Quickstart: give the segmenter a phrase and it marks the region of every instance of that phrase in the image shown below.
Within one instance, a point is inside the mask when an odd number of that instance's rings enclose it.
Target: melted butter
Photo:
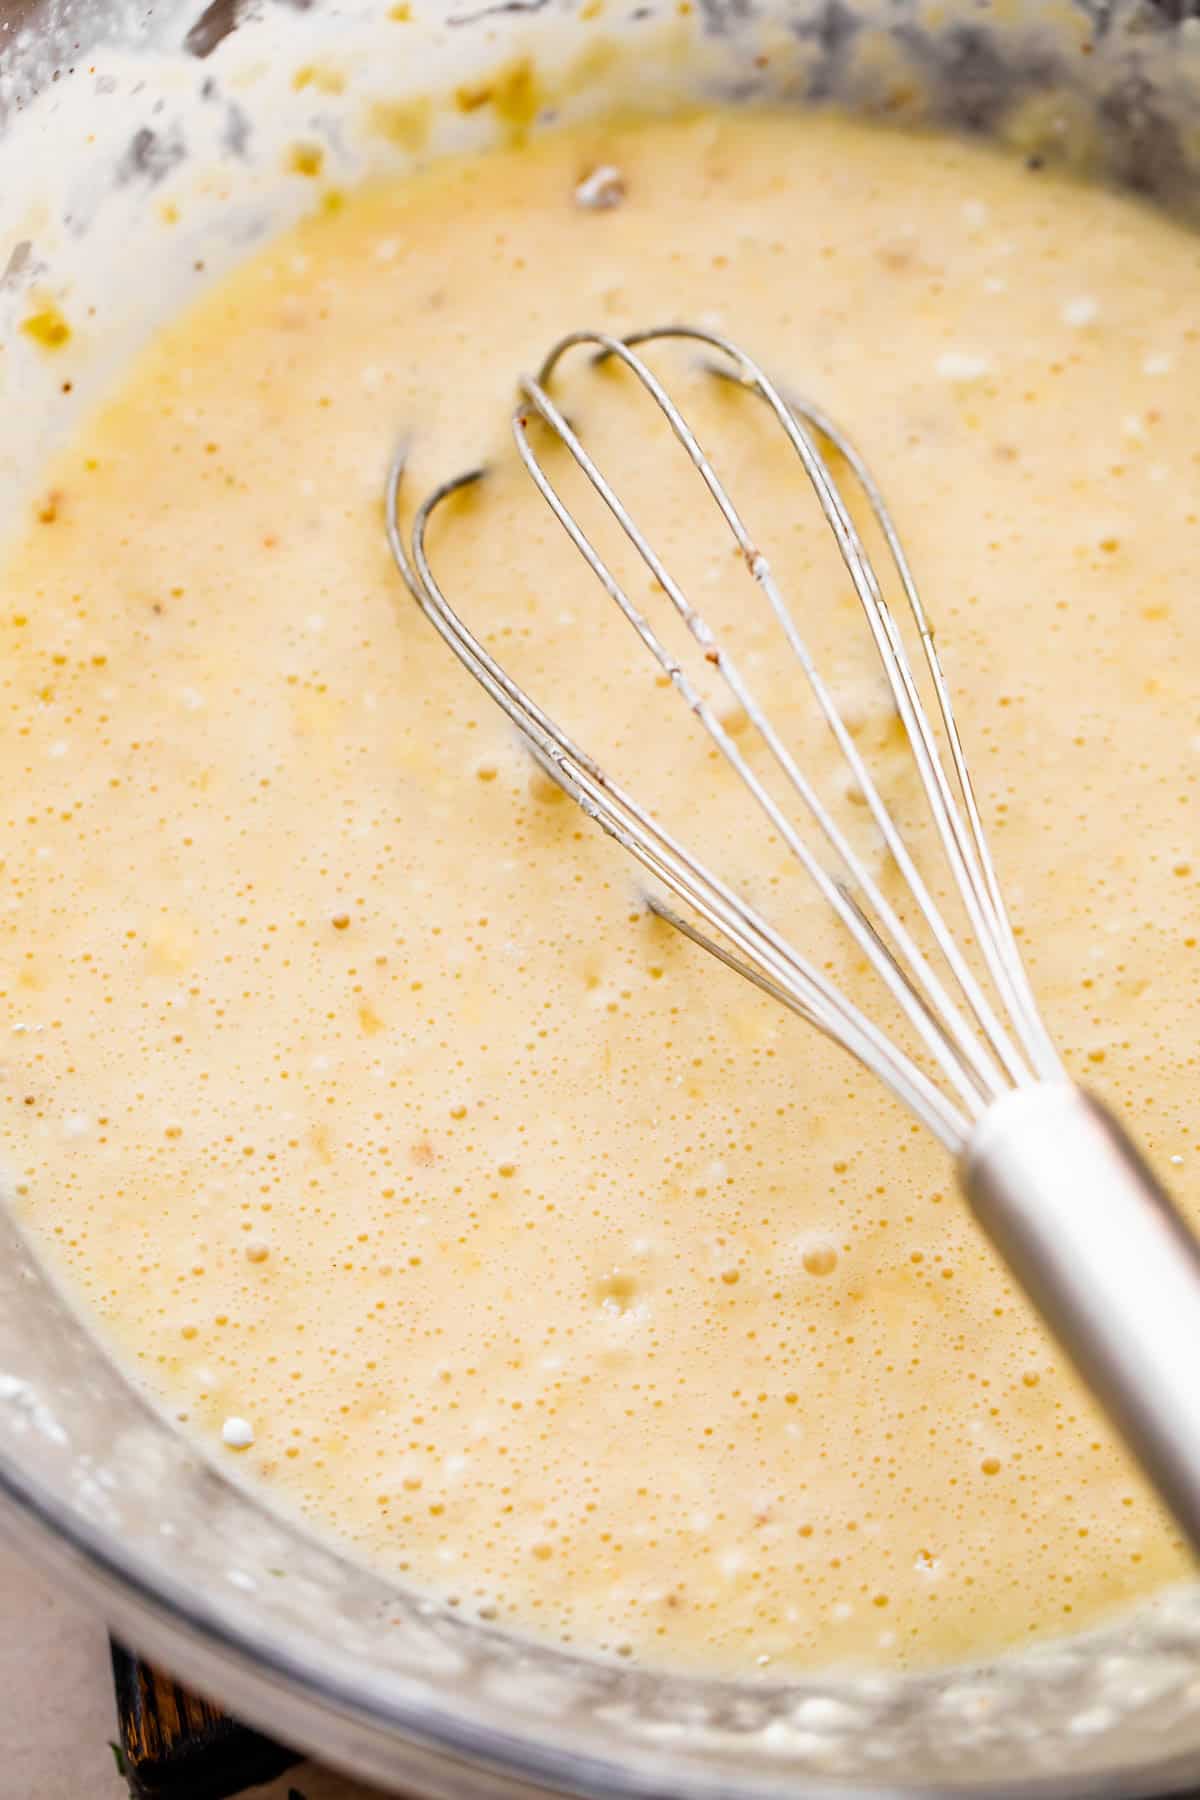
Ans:
[[[46,300],[39,308],[24,319],[20,327],[21,331],[44,350],[55,351],[63,348],[69,343],[72,334],[69,324],[54,300]]]
[[[557,136],[358,196],[266,251],[165,334],[46,480],[4,578],[5,953],[0,1030],[8,1070],[2,1144],[26,1221],[149,1390],[241,1473],[387,1569],[540,1633],[667,1663],[739,1671],[974,1656],[1089,1623],[1182,1573],[1182,1553],[1128,1465],[962,1213],[944,1156],[844,1058],[646,915],[630,867],[538,773],[399,588],[380,533],[381,476],[397,434],[412,433],[414,490],[486,456],[496,475],[435,537],[450,594],[524,679],[755,891],[818,962],[858,979],[833,925],[718,769],[513,468],[504,428],[515,378],[563,327],[709,315],[852,429],[882,477],[934,615],[1031,972],[1063,1050],[1125,1109],[1191,1209],[1200,1209],[1195,1129],[1197,612],[1196,241],[1146,212],[959,145],[888,138],[827,120],[729,116]],[[681,392],[714,437],[860,740],[903,810],[912,784],[846,589],[785,462],[734,398],[674,365]],[[580,376],[572,401],[669,561],[744,642],[757,679],[823,780],[840,776],[717,537],[701,530],[694,482],[604,376]],[[603,213],[573,206],[574,185],[599,164],[622,172],[625,200]],[[531,98],[514,75],[505,116],[523,132]]]

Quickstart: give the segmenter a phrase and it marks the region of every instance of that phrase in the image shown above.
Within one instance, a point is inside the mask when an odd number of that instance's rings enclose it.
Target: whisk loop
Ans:
[[[512,422],[517,451],[534,484],[594,574],[870,964],[925,1051],[925,1066],[896,1043],[755,909],[616,783],[500,666],[447,600],[429,561],[428,530],[432,515],[452,494],[482,479],[477,469],[441,485],[419,509],[413,524],[411,558],[401,536],[397,509],[404,456],[392,466],[386,512],[391,547],[410,587],[433,623],[524,733],[547,769],[588,813],[724,939],[723,944],[656,902],[658,910],[688,936],[823,1031],[879,1076],[952,1151],[961,1152],[974,1124],[1007,1089],[1062,1074],[1060,1063],[1037,1011],[996,878],[929,621],[888,509],[864,461],[846,435],[819,409],[784,394],[743,350],[715,332],[675,324],[618,337],[599,332],[571,332],[555,343],[536,376],[522,380]],[[679,407],[638,349],[667,339],[701,348],[714,378],[737,384],[765,408],[814,490],[863,610],[897,712],[906,732],[928,807],[995,996],[989,996],[938,907],[809,650],[765,555]],[[697,473],[778,623],[934,946],[943,973],[917,941],[784,741],[741,667],[672,574],[554,399],[549,388],[559,362],[577,348],[622,363],[660,412]],[[834,876],[639,607],[561,496],[538,453],[530,427],[535,419],[565,447],[728,690],[844,873]],[[948,768],[910,666],[906,647],[832,467],[830,447],[849,470],[881,534],[920,641],[948,751]]]

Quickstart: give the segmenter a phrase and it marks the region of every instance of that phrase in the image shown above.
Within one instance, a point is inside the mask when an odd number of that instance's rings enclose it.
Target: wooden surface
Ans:
[[[112,1657],[120,1747],[133,1800],[226,1800],[272,1778],[299,1762],[299,1756],[235,1721],[114,1643]]]

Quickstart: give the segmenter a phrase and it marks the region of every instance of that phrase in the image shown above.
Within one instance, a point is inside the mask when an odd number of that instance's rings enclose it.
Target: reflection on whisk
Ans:
[[[656,909],[692,939],[821,1030],[883,1081],[957,1158],[965,1193],[984,1227],[1106,1405],[1196,1546],[1200,1549],[1200,1387],[1191,1373],[1200,1331],[1200,1250],[1135,1148],[1103,1106],[1069,1082],[1037,1009],[1001,895],[930,624],[882,495],[854,445],[822,411],[785,394],[738,345],[711,331],[676,325],[616,336],[591,331],[569,332],[552,347],[536,377],[521,380],[512,422],[517,451],[533,483],[591,571],[783,842],[839,918],[921,1048],[914,1055],[885,1030],[603,768],[510,676],[452,607],[431,568],[428,526],[439,506],[486,474],[477,468],[442,483],[417,509],[406,546],[397,510],[405,456],[394,461],[385,497],[389,544],[407,584],[436,629],[522,733],[541,763],[580,806],[718,936],[655,901]],[[623,367],[657,410],[700,479],[783,635],[911,900],[929,949],[922,948],[791,752],[736,659],[670,571],[549,390],[558,365],[575,350]],[[682,412],[640,350],[668,339],[701,348],[712,378],[735,384],[802,467],[852,583],[903,729],[937,839],[981,964],[980,973],[949,925],[811,655],[770,564]],[[550,477],[541,441],[570,458],[689,633],[705,668],[731,693],[776,779],[765,780],[694,677],[665,644]],[[839,463],[874,521],[919,642],[941,739],[837,474]],[[834,854],[840,872],[830,873],[792,814],[799,809]]]

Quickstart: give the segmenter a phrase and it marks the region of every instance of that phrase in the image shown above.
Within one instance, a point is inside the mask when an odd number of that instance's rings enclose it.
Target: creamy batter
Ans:
[[[825,119],[717,116],[559,135],[332,203],[169,328],[51,472],[4,572],[3,1151],[23,1218],[150,1391],[228,1465],[386,1569],[523,1629],[656,1662],[738,1672],[842,1662],[931,1663],[1085,1625],[1183,1572],[1175,1536],[966,1218],[944,1155],[846,1059],[647,915],[631,867],[547,782],[401,590],[381,536],[381,480],[395,438],[411,435],[414,491],[483,456],[497,469],[481,498],[438,531],[439,568],[451,594],[523,678],[762,897],[819,963],[847,972],[836,927],[747,810],[516,470],[506,436],[514,379],[562,328],[688,317],[722,324],[855,432],[884,480],[936,621],[1005,882],[1050,1024],[1070,1063],[1125,1110],[1186,1206],[1200,1210],[1195,1123],[1197,710],[1198,242],[1137,206],[953,143],[897,139]],[[847,590],[787,462],[700,375],[674,371],[700,419],[730,431],[729,474],[804,611],[809,639],[902,811],[912,786]],[[590,377],[588,433],[668,556],[719,612],[747,599],[722,578],[727,547],[698,529],[695,480],[653,433],[631,429],[619,385]],[[746,615],[747,653],[814,766],[838,778],[789,671]],[[578,206],[576,185],[604,164],[621,171],[625,195],[608,211]]]

